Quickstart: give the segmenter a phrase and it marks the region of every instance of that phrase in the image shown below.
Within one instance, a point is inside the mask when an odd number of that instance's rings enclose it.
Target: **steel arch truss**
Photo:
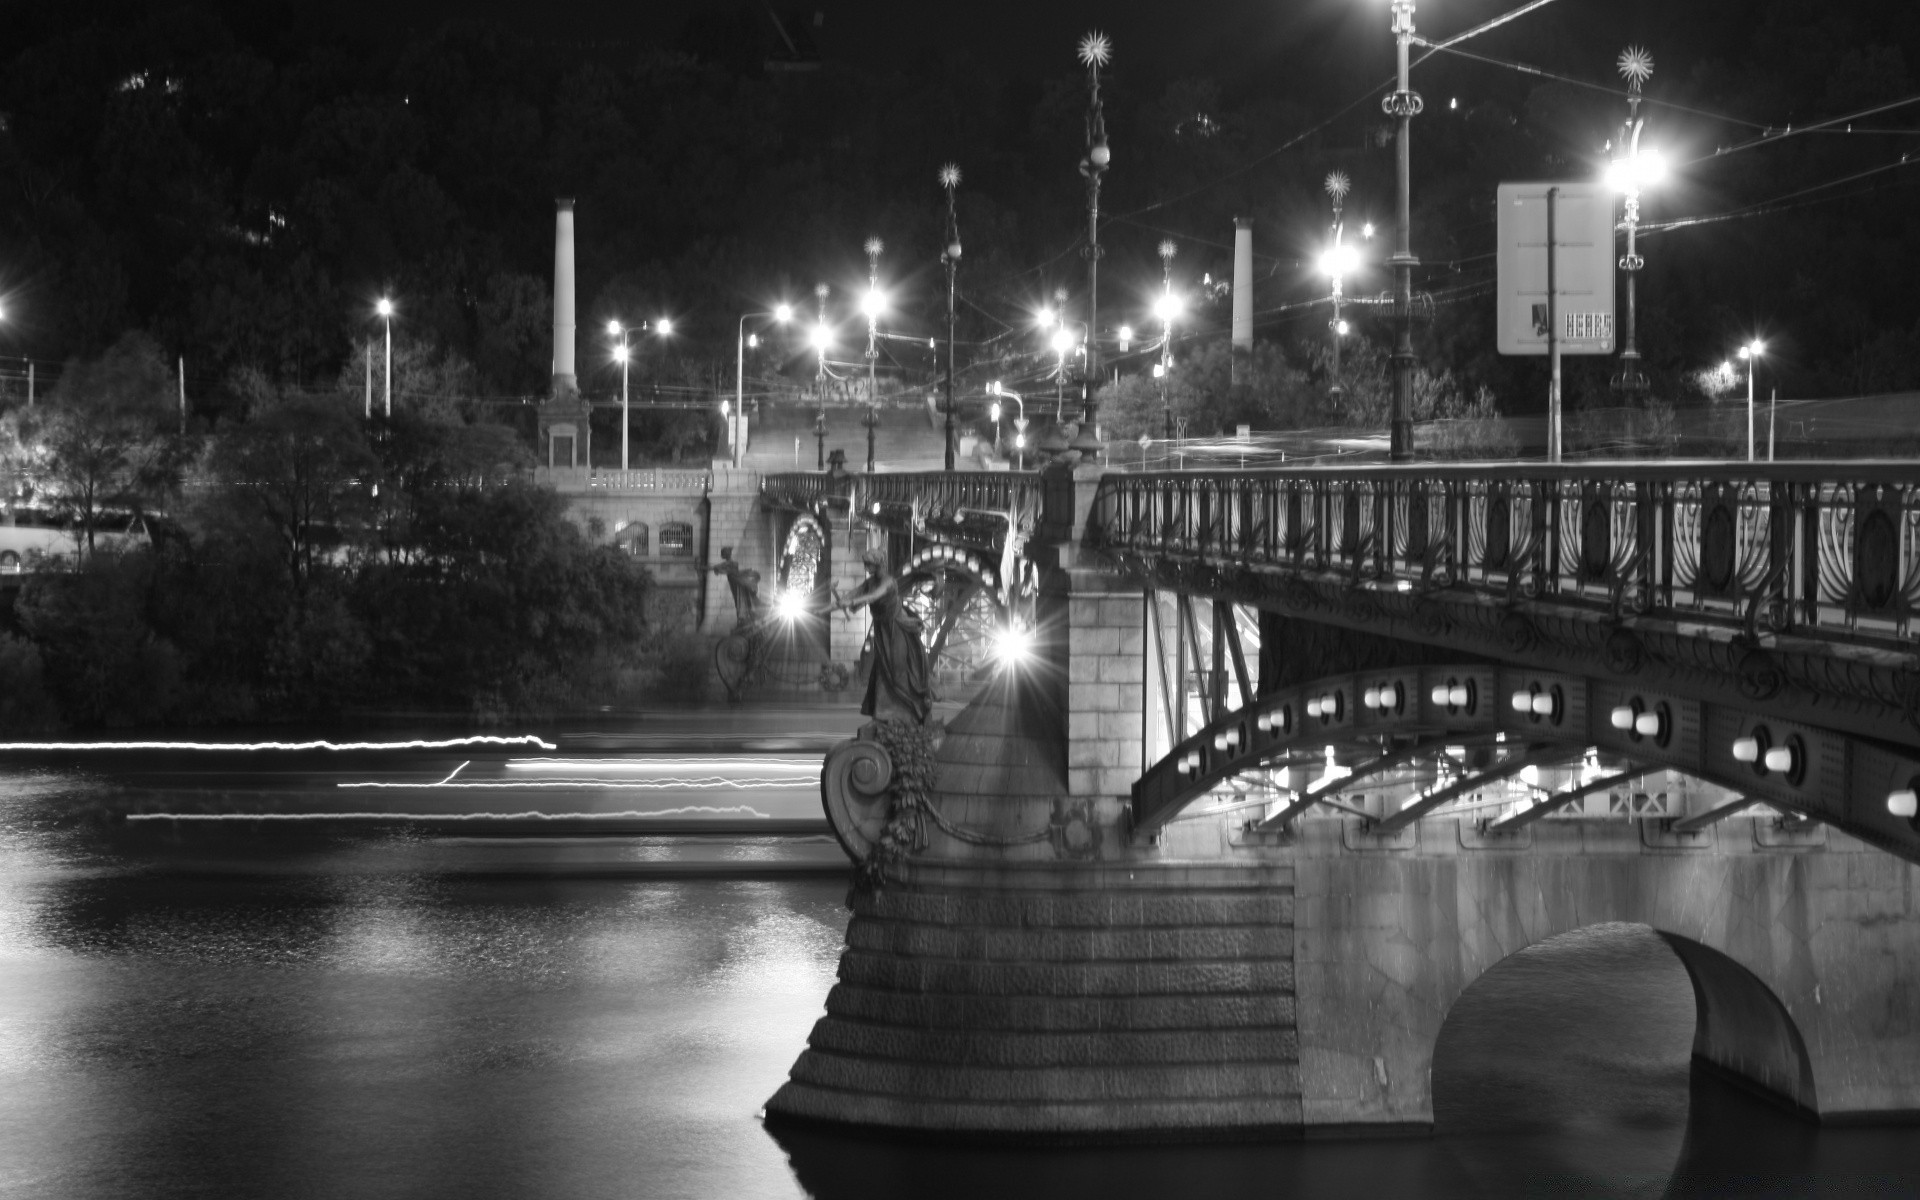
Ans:
[[[1151,834],[1222,782],[1337,742],[1381,738],[1383,760],[1444,741],[1504,738],[1509,759],[1473,782],[1452,786],[1465,793],[1528,755],[1541,762],[1578,758],[1589,747],[1635,767],[1593,786],[1616,785],[1649,769],[1672,768],[1763,803],[1805,815],[1911,861],[1920,862],[1920,821],[1890,814],[1888,795],[1920,783],[1920,754],[1868,742],[1857,735],[1582,676],[1478,664],[1394,669],[1330,677],[1278,691],[1216,718],[1147,770],[1133,787],[1132,807],[1135,835]],[[1452,797],[1434,791],[1378,824],[1385,832],[1403,826]],[[1561,791],[1500,823],[1521,825],[1578,797]],[[1285,823],[1338,789],[1300,795],[1269,823]],[[1355,774],[1386,769],[1362,763]]]

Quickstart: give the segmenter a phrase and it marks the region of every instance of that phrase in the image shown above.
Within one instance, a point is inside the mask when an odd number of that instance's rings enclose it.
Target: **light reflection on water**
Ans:
[[[1654,935],[1632,927],[1592,930],[1508,960],[1458,1004],[1436,1051],[1437,1109],[1447,1137],[1377,1143],[1019,1150],[916,1146],[799,1130],[769,1136],[754,1117],[799,1051],[833,981],[846,918],[844,878],[714,879],[457,877],[434,872],[334,869],[389,852],[398,834],[206,839],[226,854],[253,850],[246,873],[188,871],[74,818],[99,786],[45,775],[0,783],[0,1195],[44,1197],[266,1196],[1023,1196],[1514,1195],[1901,1194],[1910,1133],[1811,1130],[1708,1081],[1687,1078],[1693,1000],[1682,969]],[[431,845],[406,861],[432,862]]]

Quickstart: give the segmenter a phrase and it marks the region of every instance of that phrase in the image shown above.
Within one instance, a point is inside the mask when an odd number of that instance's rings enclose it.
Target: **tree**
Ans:
[[[272,532],[296,599],[303,603],[323,547],[338,542],[341,523],[361,509],[365,491],[377,462],[366,441],[361,419],[351,397],[295,397],[270,402],[246,421],[223,431],[213,444],[209,460],[212,472],[234,509],[251,514]]]
[[[143,508],[168,490],[177,473],[179,448],[171,443],[173,382],[156,343],[143,333],[127,333],[96,360],[69,363],[49,404],[49,414],[38,433],[43,452],[37,457],[46,498],[74,521],[80,542],[88,554],[95,548],[95,535],[110,510]]]

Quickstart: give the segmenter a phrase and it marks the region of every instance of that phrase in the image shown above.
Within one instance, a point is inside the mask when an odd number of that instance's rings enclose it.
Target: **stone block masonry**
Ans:
[[[905,867],[879,891],[856,891],[840,977],[789,1081],[768,1104],[769,1116],[842,1122],[904,1131],[988,1134],[1045,1141],[1126,1136],[1266,1136],[1299,1127],[1301,1090],[1294,1019],[1292,901],[1285,874],[1245,872],[1198,883],[1184,870],[1143,865],[1118,876],[1093,864],[1051,864],[991,872],[992,886],[970,886],[941,871]]]
[[[1126,588],[1110,575],[1095,569],[1069,568],[1065,615],[1068,653],[1066,661],[1067,760],[1069,767],[1069,790],[1072,795],[1127,795],[1143,764],[1144,601],[1139,590]]]

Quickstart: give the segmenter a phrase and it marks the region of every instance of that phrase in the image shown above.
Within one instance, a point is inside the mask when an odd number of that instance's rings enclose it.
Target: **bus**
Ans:
[[[43,563],[71,557],[80,549],[84,535],[79,525],[69,515],[44,508],[18,507],[0,510],[0,575],[15,575],[34,571]],[[102,511],[96,525],[94,539],[96,548],[124,548],[149,541],[147,524],[140,514],[123,511]]]

